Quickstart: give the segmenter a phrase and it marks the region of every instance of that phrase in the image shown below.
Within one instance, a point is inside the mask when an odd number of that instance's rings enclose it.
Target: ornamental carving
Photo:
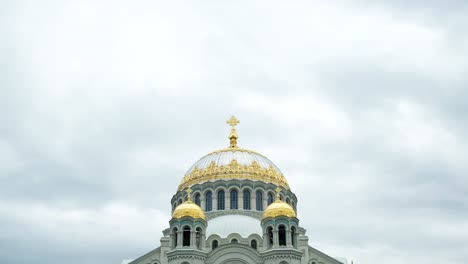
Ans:
[[[255,160],[249,165],[241,165],[234,158],[230,163],[224,166],[217,166],[213,160],[205,169],[199,169],[196,167],[192,170],[190,174],[184,177],[181,182],[178,189],[179,191],[185,188],[201,182],[218,180],[223,179],[246,179],[255,180],[272,183],[285,188],[289,190],[289,186],[284,176],[270,165],[270,168],[262,168]]]

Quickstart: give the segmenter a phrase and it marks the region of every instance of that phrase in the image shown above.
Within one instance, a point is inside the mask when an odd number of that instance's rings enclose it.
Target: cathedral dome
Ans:
[[[284,216],[292,218],[297,216],[293,208],[288,204],[284,202],[279,199],[277,199],[277,200],[268,206],[264,212],[262,219],[278,217],[279,216]]]
[[[254,151],[237,147],[237,142],[238,136],[235,127],[239,122],[233,115],[227,122],[232,128],[229,137],[231,145],[227,148],[218,150],[208,154],[203,157],[192,166],[187,172],[183,178],[178,188],[179,191],[196,184],[209,181],[237,179],[246,179],[271,183],[289,190],[289,186],[285,178],[279,169],[274,163],[264,156]]]
[[[185,217],[191,217],[197,219],[202,219],[206,221],[206,217],[204,212],[198,205],[194,203],[190,200],[188,200],[178,206],[177,206],[172,215],[173,220],[174,219],[179,219]]]
[[[241,148],[236,146],[215,151],[206,155],[199,160],[187,171],[180,184],[178,190],[180,190],[198,183],[223,179],[248,179],[256,181],[261,181],[274,184],[289,189],[289,186],[285,178],[279,169],[274,163],[264,156],[254,151]]]

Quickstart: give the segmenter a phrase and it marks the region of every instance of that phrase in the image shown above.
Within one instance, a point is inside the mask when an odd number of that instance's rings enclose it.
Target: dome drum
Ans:
[[[224,181],[208,182],[197,184],[191,187],[192,191],[192,200],[204,210],[208,220],[217,216],[227,214],[240,214],[249,215],[261,220],[263,212],[269,205],[275,201],[276,193],[276,186],[270,183],[247,180],[232,179]],[[281,198],[292,206],[295,210],[297,203],[296,196],[288,189],[281,188]],[[178,204],[183,202],[186,196],[185,190],[177,192],[172,199],[172,207],[174,211]],[[223,201],[218,200],[218,192],[223,191]],[[249,197],[245,202],[246,191]],[[220,203],[222,203],[222,207],[220,209]]]

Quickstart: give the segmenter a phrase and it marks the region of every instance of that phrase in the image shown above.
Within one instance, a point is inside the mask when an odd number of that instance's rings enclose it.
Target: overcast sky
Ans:
[[[227,146],[229,128],[224,122],[233,113],[242,121],[238,127],[239,146],[256,150],[271,159],[284,173],[297,196],[299,222],[308,232],[310,245],[332,256],[346,256],[354,259],[356,264],[466,264],[468,257],[468,34],[468,1],[311,1],[287,3],[283,1],[79,1],[0,1],[0,262],[6,264],[28,263],[115,264],[126,258],[135,258],[159,246],[159,240],[170,219],[170,200],[186,170],[202,156],[213,150]]]

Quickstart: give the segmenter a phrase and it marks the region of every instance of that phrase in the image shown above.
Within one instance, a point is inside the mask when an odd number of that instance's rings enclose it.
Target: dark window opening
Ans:
[[[271,192],[269,193],[268,194],[268,199],[267,204],[269,205],[274,202],[274,196]]]
[[[222,190],[218,192],[218,210],[225,210],[225,192]]]
[[[252,209],[251,208],[250,203],[250,191],[246,190],[244,190],[243,195],[243,209],[248,210]]]
[[[285,226],[281,225],[278,229],[279,243],[280,246],[286,246],[286,231]]]
[[[251,242],[251,246],[253,249],[257,249],[257,241],[256,240],[252,240]]]
[[[238,191],[236,190],[231,190],[230,195],[230,208],[233,209],[238,209]]]
[[[184,226],[183,233],[183,246],[190,246],[190,238],[191,232],[190,227],[186,226],[185,228]]]
[[[206,206],[205,211],[210,212],[208,211],[212,211],[212,195],[211,191],[208,191],[206,194]]]
[[[215,239],[212,243],[212,250],[216,249],[218,246],[218,241],[216,240]]]
[[[261,191],[257,191],[256,194],[256,210],[258,211],[262,211],[263,209],[263,200],[262,193]]]

